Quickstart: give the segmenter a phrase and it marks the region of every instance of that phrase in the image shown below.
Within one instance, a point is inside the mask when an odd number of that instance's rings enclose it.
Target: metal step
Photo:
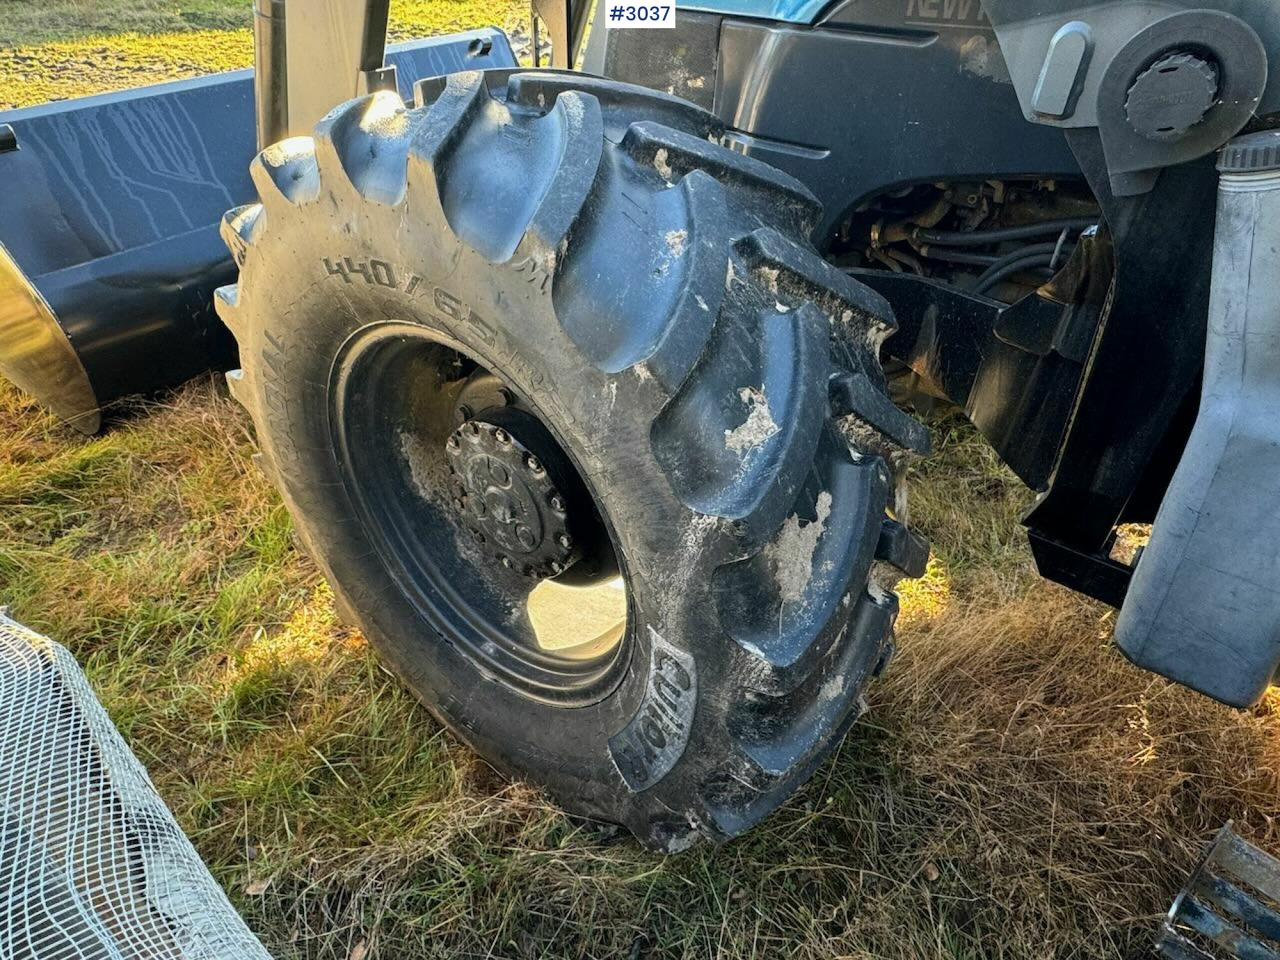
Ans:
[[[1172,960],[1214,960],[1221,957],[1237,957],[1243,960],[1280,960],[1280,861],[1236,835],[1229,821],[1210,842],[1172,906],[1156,941],[1156,951]]]

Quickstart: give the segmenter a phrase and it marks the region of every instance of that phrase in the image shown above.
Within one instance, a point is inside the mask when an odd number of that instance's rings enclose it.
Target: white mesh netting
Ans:
[[[0,960],[83,958],[95,960],[224,960],[271,960],[210,874],[91,690],[73,657],[62,647],[0,614]]]

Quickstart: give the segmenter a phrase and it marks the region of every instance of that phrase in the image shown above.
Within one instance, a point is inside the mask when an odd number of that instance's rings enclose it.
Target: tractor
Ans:
[[[219,363],[255,426],[261,461],[348,618],[432,713],[499,770],[539,783],[572,815],[626,826],[642,843],[669,853],[750,830],[810,776],[864,710],[864,689],[891,661],[898,580],[924,574],[929,545],[909,524],[906,475],[931,442],[916,413],[940,404],[961,411],[1037,498],[1023,519],[1040,574],[1118,608],[1114,641],[1133,662],[1239,708],[1259,700],[1280,664],[1280,152],[1279,8],[1270,0],[665,0],[535,0],[534,69],[519,67],[496,31],[455,38],[456,63],[407,85],[383,56],[389,0],[257,0],[254,188],[220,222],[230,261],[199,246],[172,282],[103,283],[104,256],[83,277],[2,258],[0,369],[90,430],[107,395],[138,386],[140,342],[165,358],[149,375]],[[7,118],[13,156],[60,148],[37,132],[46,115]],[[1149,524],[1149,541],[1128,557],[1116,531]],[[149,289],[157,322],[125,328]],[[130,278],[161,276],[153,241]]]

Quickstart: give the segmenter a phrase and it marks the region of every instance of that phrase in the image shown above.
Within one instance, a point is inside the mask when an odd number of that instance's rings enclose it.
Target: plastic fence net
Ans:
[[[73,657],[59,645],[0,614],[0,960],[73,958],[185,960],[271,960],[210,874],[92,692]]]

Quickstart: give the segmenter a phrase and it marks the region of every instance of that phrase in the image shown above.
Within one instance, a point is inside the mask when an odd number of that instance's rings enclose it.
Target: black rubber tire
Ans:
[[[261,202],[229,212],[222,231],[241,268],[239,284],[218,291],[219,313],[239,340],[243,369],[228,376],[234,394],[252,414],[265,468],[278,484],[304,544],[330,579],[342,607],[429,710],[499,769],[540,783],[571,813],[625,825],[645,844],[668,851],[741,833],[769,813],[806,779],[861,711],[863,685],[888,659],[897,578],[921,573],[928,548],[888,514],[894,486],[888,462],[919,441],[920,428],[888,404],[876,352],[893,325],[887,302],[822,261],[806,239],[819,207],[803,185],[720,144],[722,128],[712,115],[676,98],[576,74],[503,72],[458,74],[421,85],[414,110],[386,92],[348,103],[320,123],[313,138],[295,138],[265,150],[251,168]],[[568,708],[533,699],[484,674],[456,650],[446,625],[397,588],[346,492],[331,428],[331,394],[345,345],[364,323],[419,324],[455,339],[530,396],[609,514],[630,589],[629,661],[615,690],[596,703]]]

